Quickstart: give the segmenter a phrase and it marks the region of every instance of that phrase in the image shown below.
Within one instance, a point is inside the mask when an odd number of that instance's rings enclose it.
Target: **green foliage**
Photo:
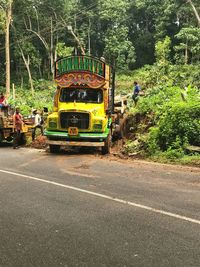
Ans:
[[[3,9],[0,8],[0,34],[4,32],[5,28],[5,23],[6,15]]]
[[[178,63],[182,64],[182,55],[188,38],[189,63],[199,63],[199,30],[194,12],[190,4],[183,0],[138,0],[134,1],[124,0],[95,0],[92,2],[88,0],[45,0],[41,1],[35,0],[14,0],[12,6],[12,27],[10,27],[11,73],[11,80],[19,83],[22,78],[26,78],[22,61],[17,51],[17,44],[23,45],[23,51],[31,57],[30,66],[32,77],[36,80],[42,77],[48,78],[52,77],[50,73],[50,63],[57,50],[59,56],[65,56],[73,50],[81,53],[77,40],[68,28],[71,25],[75,34],[78,38],[85,49],[86,53],[99,57],[106,56],[106,60],[111,63],[117,63],[118,70],[129,70],[149,64],[153,64],[156,60],[162,67],[158,72],[160,75],[159,79],[168,74],[168,69],[162,66],[174,61],[174,55]],[[7,4],[9,0],[1,0],[0,9],[0,66],[1,70],[0,75],[0,80],[4,80],[5,56],[4,50],[5,42],[4,34]],[[198,11],[198,0],[192,0]],[[166,78],[165,76],[162,81],[165,82]],[[69,47],[69,51],[64,46]],[[170,47],[171,53],[168,52]]]
[[[184,155],[181,159],[180,158],[178,162],[179,164],[181,163],[183,165],[188,165],[195,166],[199,167],[200,165],[200,155],[198,154],[195,154],[191,155]]]
[[[156,94],[168,87],[177,87],[179,91],[183,88],[190,86],[200,88],[200,78],[199,65],[167,65],[166,67],[167,73],[163,71],[161,67],[156,64],[153,65],[147,65],[140,69],[136,70],[132,72],[131,71],[121,74],[120,72],[117,78],[117,90],[122,91],[125,93],[129,93],[132,88],[132,84],[135,79],[140,83],[142,90],[145,90],[145,95],[149,95]]]
[[[31,95],[30,92],[29,88],[23,88],[17,87],[16,90],[16,97],[14,101],[12,94],[8,100],[8,102],[11,106],[16,107],[20,107],[21,113],[26,116],[31,114],[32,113],[32,109],[36,109],[43,110],[44,107],[46,107],[50,110],[52,110],[53,102],[53,96],[56,88],[55,87],[55,86],[50,82],[42,80],[38,81],[34,81],[35,91],[34,96]]]
[[[72,47],[67,47],[66,48],[65,43],[57,43],[56,50],[58,57],[64,57],[72,55],[72,53],[74,48]]]
[[[119,69],[129,69],[130,65],[134,64],[136,56],[135,53],[135,49],[132,42],[129,40],[128,35],[129,29],[126,24],[127,12],[129,5],[127,0],[116,0],[112,1],[102,1],[102,9],[100,13],[102,19],[107,23],[107,28],[104,37],[105,46],[104,53],[105,56],[111,64],[117,65]]]
[[[39,53],[39,52],[34,45],[30,42],[28,42],[26,41],[20,45],[20,49],[17,45],[16,47],[15,52],[16,59],[20,61],[22,56],[21,51],[22,51],[26,59],[29,60],[30,63],[30,67],[31,65],[34,70],[34,68],[37,69],[38,65],[39,67],[41,63],[41,59]]]
[[[151,117],[151,125],[145,128],[144,120],[135,128],[139,131],[137,135],[138,143],[130,143],[129,151],[144,151],[151,155],[161,155],[165,158],[180,158],[184,149],[185,142],[199,145],[199,99],[200,77],[199,67],[200,57],[200,34],[196,17],[189,1],[181,0],[137,0],[133,1],[125,0],[96,0],[92,2],[88,0],[27,0],[14,0],[12,7],[12,27],[10,27],[11,75],[11,82],[15,83],[17,96],[15,102],[11,97],[10,102],[21,107],[23,113],[28,114],[32,108],[41,108],[45,106],[51,107],[54,86],[43,79],[52,79],[51,70],[51,60],[57,53],[59,57],[67,56],[73,52],[81,53],[77,40],[67,27],[72,24],[73,31],[85,48],[86,53],[99,57],[104,56],[117,70],[116,92],[131,95],[133,88],[133,81],[137,80],[141,86],[144,96],[140,97],[137,107],[133,107],[132,99],[129,102],[130,112],[139,113],[143,116]],[[1,85],[5,85],[5,20],[8,0],[0,0],[0,79]],[[27,76],[19,48],[20,44],[26,58],[30,60],[30,70],[34,81],[35,93],[34,97],[30,96],[30,92],[26,86]],[[194,5],[199,13],[199,0],[192,0]]]
[[[152,127],[149,132],[149,133],[146,146],[146,151],[149,155],[153,155],[157,154],[161,151],[157,141],[158,139],[159,131],[158,127]]]
[[[185,52],[187,49],[190,53],[190,62],[192,61],[193,63],[198,62],[200,61],[200,55],[199,57],[200,51],[200,28],[191,27],[187,28],[182,28],[179,33],[174,36],[180,41],[179,45],[175,46],[175,50],[179,52],[179,57],[177,57],[175,58],[180,60],[181,56],[180,52],[186,53]],[[185,63],[188,63],[188,59],[185,59]]]
[[[120,28],[110,29],[107,32],[107,36],[105,39],[105,45],[106,43],[105,50],[105,54],[106,58],[108,58],[111,63],[113,63],[113,59],[117,60],[117,63],[120,69],[128,68],[129,64],[133,64],[135,61],[135,50],[130,41],[127,40],[127,36],[128,28],[124,27],[118,27]]]
[[[168,36],[162,41],[158,41],[155,46],[155,51],[157,63],[162,66],[168,65],[169,64],[170,52],[171,41],[169,37]]]
[[[165,150],[171,146],[172,146],[175,141],[179,138],[180,144],[183,145],[185,140],[188,140],[189,144],[194,145],[200,146],[200,103],[189,103],[177,103],[172,106],[168,106],[159,122],[159,126],[158,143],[161,149]]]
[[[185,99],[181,99],[181,92],[180,88],[173,88],[169,87],[164,90],[161,89],[153,92],[150,89],[150,94],[143,98],[138,108],[140,112],[144,112],[154,117],[154,126],[150,128],[148,137],[146,141],[146,146],[143,147],[149,155],[161,155],[167,159],[180,158],[184,156],[185,148],[188,144],[198,146],[200,146],[200,95],[198,89],[189,87],[187,91],[187,95]]]
[[[159,79],[161,67],[157,64],[151,66],[147,66],[128,75],[122,75],[118,78],[117,89],[118,92],[131,93],[132,83],[134,80],[138,80],[145,95],[140,97],[137,107],[133,109],[133,104],[131,100],[129,101],[130,105],[129,109],[132,113],[129,117],[138,116],[138,112],[141,118],[146,118],[138,121],[133,119],[132,127],[135,131],[131,132],[132,139],[126,145],[124,151],[129,154],[147,155],[157,160],[168,161],[177,161],[185,158],[187,145],[191,145],[200,146],[200,93],[199,88],[200,84],[199,67],[194,65],[167,65],[168,72]],[[125,83],[128,85],[128,89],[124,88]]]

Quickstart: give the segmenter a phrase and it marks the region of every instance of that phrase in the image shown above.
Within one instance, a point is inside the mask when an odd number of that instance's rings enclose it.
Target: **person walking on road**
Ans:
[[[16,108],[16,110],[13,116],[13,128],[14,132],[13,139],[13,149],[19,148],[20,138],[21,138],[21,134],[23,123],[23,118],[21,114],[20,113],[20,109],[18,108]]]

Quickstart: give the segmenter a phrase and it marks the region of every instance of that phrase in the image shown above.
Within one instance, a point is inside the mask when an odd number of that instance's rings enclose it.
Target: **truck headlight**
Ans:
[[[49,121],[49,128],[53,128],[56,129],[57,127],[57,119],[55,118],[50,118]]]
[[[94,124],[93,128],[99,130],[103,129],[102,128],[102,124]]]
[[[98,119],[100,120],[94,120],[93,129],[100,130],[102,130],[102,126],[103,124],[102,120]]]

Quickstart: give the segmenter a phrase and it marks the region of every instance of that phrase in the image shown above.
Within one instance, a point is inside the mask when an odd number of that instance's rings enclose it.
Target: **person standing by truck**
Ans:
[[[40,129],[41,133],[42,136],[44,133],[43,125],[44,121],[43,118],[38,110],[34,110],[33,112],[34,118],[34,125],[35,125],[33,129],[32,130],[32,141],[34,141],[35,140],[36,130],[38,128]]]
[[[20,109],[18,108],[16,108],[16,110],[13,116],[13,126],[14,130],[13,143],[13,149],[15,149],[19,147],[20,140],[21,136],[21,134],[23,123],[23,118],[21,114],[20,113]]]
[[[3,93],[0,93],[0,108],[5,107],[7,106],[7,102],[6,98]]]

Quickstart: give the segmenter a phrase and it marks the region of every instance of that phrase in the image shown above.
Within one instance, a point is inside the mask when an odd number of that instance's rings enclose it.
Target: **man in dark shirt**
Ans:
[[[139,85],[135,80],[134,82],[134,88],[132,98],[135,104],[135,106],[136,106],[139,99],[140,86]]]

